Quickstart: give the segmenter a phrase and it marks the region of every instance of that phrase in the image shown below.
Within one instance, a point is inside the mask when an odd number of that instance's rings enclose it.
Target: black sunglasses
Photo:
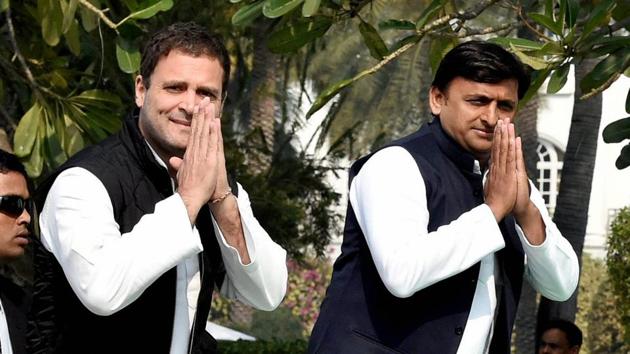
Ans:
[[[9,215],[17,217],[23,213],[23,211],[29,207],[29,203],[30,201],[21,197],[13,195],[7,196],[0,196],[0,211]]]

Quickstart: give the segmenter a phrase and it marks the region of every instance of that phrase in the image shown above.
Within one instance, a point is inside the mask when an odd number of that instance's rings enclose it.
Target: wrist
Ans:
[[[223,192],[220,194],[216,195],[216,192],[215,194],[209,202],[211,205],[221,203],[228,197],[233,194],[231,189],[230,187],[226,187],[228,188]]]

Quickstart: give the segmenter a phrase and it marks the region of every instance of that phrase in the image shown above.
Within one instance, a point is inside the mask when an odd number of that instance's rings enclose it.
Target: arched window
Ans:
[[[545,203],[552,216],[555,209],[563,162],[562,161],[562,151],[560,151],[551,143],[543,139],[539,139],[537,150],[539,160],[537,164],[538,176],[538,188],[542,195],[545,201]]]

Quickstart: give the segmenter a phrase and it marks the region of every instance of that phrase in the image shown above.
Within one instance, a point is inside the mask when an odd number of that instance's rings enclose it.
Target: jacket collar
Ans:
[[[149,176],[159,176],[165,173],[168,177],[168,172],[163,165],[158,162],[155,155],[151,150],[146,140],[142,135],[138,126],[139,118],[139,110],[134,108],[125,119],[122,128],[120,132],[121,140],[137,163]]]
[[[459,169],[466,173],[478,175],[479,173],[479,162],[471,153],[464,149],[444,131],[439,118],[435,117],[432,121],[428,123],[429,129],[435,138],[440,149]]]

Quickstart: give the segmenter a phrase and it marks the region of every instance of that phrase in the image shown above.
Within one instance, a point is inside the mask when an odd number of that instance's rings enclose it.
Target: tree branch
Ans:
[[[39,86],[36,82],[32,73],[19,49],[13,24],[11,16],[11,7],[9,6],[5,12],[10,41],[13,47],[14,52],[22,68],[27,79],[27,82],[33,90],[36,95],[40,95],[40,90]]]
[[[460,19],[463,23],[467,20],[475,18],[488,7],[501,0],[483,0],[476,5],[466,11],[461,11],[457,13],[448,14],[437,19],[424,26],[423,28],[416,31],[416,35],[419,37],[418,41],[414,41],[406,44],[390,54],[384,57],[381,61],[371,68],[364,71],[355,77],[355,81],[369,74],[372,74],[394,59],[400,56],[410,48],[417,44],[421,38],[429,32],[437,28],[449,23],[450,20],[455,19]]]
[[[598,87],[593,89],[587,93],[579,97],[580,100],[585,100],[594,96],[602,92],[608,88],[611,85],[620,77],[621,73],[617,73],[613,75],[608,79],[608,80]]]
[[[117,26],[117,25],[106,16],[104,11],[96,7],[91,3],[87,0],[78,0],[80,4],[96,14],[101,20],[117,33],[118,33]]]
[[[464,38],[477,35],[482,35],[494,33],[503,31],[507,30],[508,31],[514,29],[519,22],[513,22],[501,25],[497,27],[477,28],[469,28],[463,25],[460,30],[461,33],[439,33],[431,34],[431,36],[439,37],[460,38]]]

